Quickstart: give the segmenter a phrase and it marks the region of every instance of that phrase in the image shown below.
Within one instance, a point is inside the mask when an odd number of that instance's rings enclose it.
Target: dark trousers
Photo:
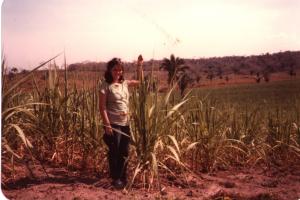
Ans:
[[[111,135],[105,133],[103,137],[104,142],[105,142],[109,149],[108,153],[108,157],[110,172],[110,177],[114,180],[121,179],[121,180],[126,182],[127,177],[126,176],[127,164],[127,160],[129,152],[129,146],[130,138],[118,132],[113,130],[113,134]],[[119,130],[130,136],[130,130],[129,126],[122,126],[111,124],[112,128]]]

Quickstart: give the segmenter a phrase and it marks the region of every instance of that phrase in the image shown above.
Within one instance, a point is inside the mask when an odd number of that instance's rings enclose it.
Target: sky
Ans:
[[[31,69],[64,50],[68,64],[87,61],[106,62],[115,56],[127,61],[134,61],[141,53],[145,60],[168,58],[172,53],[181,58],[192,58],[215,57],[238,55],[246,56],[290,50],[300,50],[300,0],[294,0],[148,0],[46,0],[42,1],[32,0],[3,0],[1,14],[1,31],[2,53],[7,64],[12,67]],[[63,61],[62,56],[55,60],[59,64]]]

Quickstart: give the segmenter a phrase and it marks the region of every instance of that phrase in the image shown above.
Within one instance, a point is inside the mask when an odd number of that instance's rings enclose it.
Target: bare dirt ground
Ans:
[[[38,166],[34,168],[35,178],[27,178],[30,176],[21,176],[25,173],[18,173],[21,177],[16,177],[12,180],[2,181],[2,193],[9,199],[15,199],[30,200],[35,199],[54,200],[65,199],[69,200],[118,199],[175,199],[179,200],[186,199],[204,199],[227,200],[236,199],[259,200],[271,200],[275,199],[292,200],[296,200],[300,199],[300,166],[270,168],[260,167],[250,168],[230,169],[219,171],[212,173],[200,173],[196,175],[189,174],[182,174],[175,178],[166,176],[161,178],[161,189],[155,188],[147,189],[141,185],[134,185],[130,191],[120,190],[116,190],[110,186],[110,181],[106,175],[98,176],[94,173],[83,172],[79,171],[69,171],[63,168],[53,167],[47,166],[46,169],[48,176],[43,172],[42,168]]]

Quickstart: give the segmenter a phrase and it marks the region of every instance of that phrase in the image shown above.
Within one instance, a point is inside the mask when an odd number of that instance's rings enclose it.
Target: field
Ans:
[[[98,90],[101,73],[59,71],[52,69],[47,72],[47,76],[38,71],[26,74],[18,74],[10,81],[4,77],[2,107],[2,191],[10,199],[222,199],[300,199],[300,78],[277,73],[270,82],[255,83],[253,77],[232,75],[229,82],[222,80],[206,80],[194,85],[191,91],[186,91],[185,96],[181,97],[176,87],[167,88],[166,73],[158,72],[154,73],[159,80],[159,88],[152,89],[152,79],[144,82],[137,88],[132,90],[131,103],[131,119],[132,137],[129,167],[130,181],[125,190],[117,191],[110,186],[106,156],[106,147],[102,140],[102,124],[98,109]]]

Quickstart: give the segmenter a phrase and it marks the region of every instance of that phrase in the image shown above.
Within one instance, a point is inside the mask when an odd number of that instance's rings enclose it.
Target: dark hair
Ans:
[[[112,68],[117,65],[119,65],[122,69],[124,72],[123,64],[124,63],[122,63],[120,58],[114,58],[110,60],[107,64],[107,68],[104,75],[105,81],[109,84],[111,84],[113,82],[113,78],[111,72],[112,74]],[[120,82],[123,82],[124,80],[124,78],[122,74],[119,79]]]

